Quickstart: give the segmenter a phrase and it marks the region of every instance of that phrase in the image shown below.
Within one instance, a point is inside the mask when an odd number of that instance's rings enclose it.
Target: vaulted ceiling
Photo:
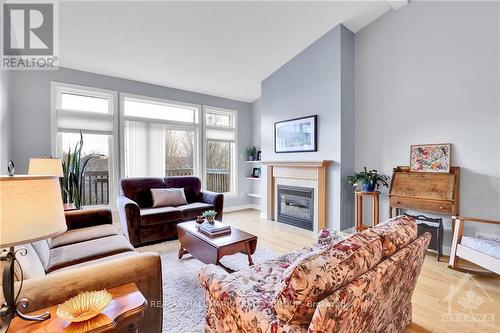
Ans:
[[[342,23],[355,33],[392,8],[389,1],[273,2],[157,2],[136,1],[132,2],[83,2],[61,2],[59,7],[60,27],[60,66],[108,75],[250,102],[260,97],[260,82],[337,24]]]

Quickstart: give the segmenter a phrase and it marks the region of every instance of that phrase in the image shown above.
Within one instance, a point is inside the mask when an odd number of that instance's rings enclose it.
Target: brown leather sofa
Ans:
[[[201,183],[199,177],[189,176],[180,176],[178,177],[156,178],[129,178],[121,180],[120,195],[118,199],[118,206],[122,230],[133,246],[138,246],[157,241],[177,238],[176,224],[194,219],[204,211],[212,209],[217,212],[216,220],[222,220],[223,214],[223,194],[201,190]],[[151,189],[158,188],[183,188],[188,204],[176,207],[163,207],[153,208]]]
[[[163,318],[162,309],[159,305],[162,300],[162,278],[161,261],[158,253],[137,253],[131,245],[112,224],[112,217],[110,209],[96,209],[66,212],[67,231],[53,238],[21,246],[27,249],[27,256],[17,255],[23,269],[24,283],[21,295],[29,300],[29,306],[24,312],[34,311],[63,302],[82,291],[100,290],[105,288],[109,289],[124,284],[134,282],[147,300],[148,304],[144,317],[139,324],[140,332],[161,332]],[[16,273],[16,279],[20,277],[19,269]],[[0,292],[0,301],[4,301]],[[127,328],[122,332],[128,332]]]

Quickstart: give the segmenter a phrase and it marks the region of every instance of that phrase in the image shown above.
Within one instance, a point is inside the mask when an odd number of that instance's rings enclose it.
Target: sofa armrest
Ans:
[[[202,202],[210,204],[214,206],[214,209],[217,213],[216,219],[220,221],[222,221],[223,215],[223,208],[224,196],[222,193],[218,193],[209,191],[201,191],[201,198]]]
[[[46,307],[61,303],[83,291],[89,291],[107,289],[134,282],[145,298],[148,303],[143,320],[139,324],[140,332],[161,332],[163,319],[162,298],[162,278],[161,261],[158,253],[148,252],[110,260],[93,265],[57,272],[41,277],[25,280],[21,294],[21,298],[27,298],[29,302],[28,308],[22,312],[26,313],[39,310]],[[19,282],[17,282],[16,291],[19,287]]]
[[[119,217],[120,223],[122,231],[126,237],[130,242],[134,246],[141,243],[140,238],[140,223],[141,219],[140,214],[140,208],[136,202],[124,196],[120,196],[117,198]]]
[[[227,292],[231,289],[233,290],[237,290],[240,288],[236,288],[240,281],[220,267],[212,264],[210,264],[201,269],[199,273],[199,278],[201,286],[208,292],[213,299],[221,300],[227,296]]]
[[[66,223],[69,230],[82,228],[100,225],[108,224],[112,224],[112,214],[110,209],[104,208],[97,208],[99,209],[78,210],[65,212]]]

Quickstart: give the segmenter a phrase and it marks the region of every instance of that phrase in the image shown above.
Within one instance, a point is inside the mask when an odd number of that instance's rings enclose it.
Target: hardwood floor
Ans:
[[[483,332],[487,333],[500,332],[500,277],[470,277],[465,274],[447,268],[447,256],[437,263],[435,254],[429,253],[426,257],[412,300],[413,310],[413,323],[406,328],[405,333],[450,332]],[[280,253],[285,253],[313,243],[316,239],[316,234],[290,226],[265,220],[260,218],[260,212],[252,210],[225,213],[224,221],[234,226],[258,236],[258,246]],[[475,316],[469,316],[469,318],[477,318],[481,315],[486,315],[480,318],[492,319],[489,326],[468,322],[461,322],[455,323],[442,320],[443,316],[447,314],[450,308],[452,314],[463,313],[464,309],[470,309]],[[446,297],[455,285],[461,286],[450,304],[446,301]],[[482,319],[481,323],[488,322]]]

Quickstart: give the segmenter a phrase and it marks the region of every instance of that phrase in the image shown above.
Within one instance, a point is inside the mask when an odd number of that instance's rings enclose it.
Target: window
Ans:
[[[75,149],[81,146],[80,157],[81,187],[79,199],[83,206],[106,205],[113,203],[117,193],[113,191],[117,186],[118,173],[115,161],[116,151],[116,113],[114,109],[116,102],[116,93],[110,91],[61,83],[52,82],[51,86],[52,94],[52,129],[53,133],[52,148],[52,154],[67,161],[70,153],[74,157]],[[74,201],[75,197],[69,198],[70,194],[63,195],[64,201]]]
[[[204,111],[205,115],[205,181],[207,190],[217,192],[227,193],[231,195],[236,195],[237,191],[236,172],[237,167],[236,158],[236,112],[231,110],[216,109],[209,107],[205,107]]]
[[[192,175],[198,175],[199,147],[198,139],[199,135],[199,107],[185,104],[128,95],[122,95],[122,101],[124,132],[123,138],[124,146],[124,177],[145,176],[154,176],[158,177]]]

